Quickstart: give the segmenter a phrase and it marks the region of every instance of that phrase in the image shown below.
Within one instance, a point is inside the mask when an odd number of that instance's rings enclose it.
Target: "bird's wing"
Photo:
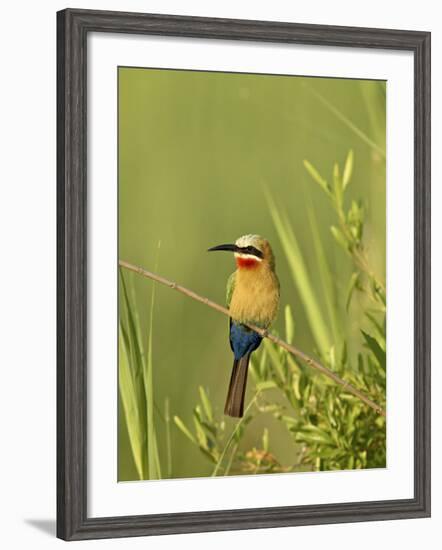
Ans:
[[[233,272],[229,277],[227,282],[226,297],[226,304],[227,308],[229,308],[235,285],[235,280],[236,272]],[[232,320],[230,316],[229,319],[229,338],[230,346],[233,352],[233,345],[231,336]]]
[[[226,298],[226,302],[227,308],[229,308],[231,300],[235,285],[235,282],[236,272],[233,272],[230,276],[227,283]]]

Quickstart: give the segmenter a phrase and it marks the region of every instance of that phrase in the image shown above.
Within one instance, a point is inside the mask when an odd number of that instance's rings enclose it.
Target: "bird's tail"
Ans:
[[[224,411],[225,414],[233,417],[243,417],[244,399],[247,380],[248,368],[250,352],[238,360],[234,360],[230,382],[225,406]]]

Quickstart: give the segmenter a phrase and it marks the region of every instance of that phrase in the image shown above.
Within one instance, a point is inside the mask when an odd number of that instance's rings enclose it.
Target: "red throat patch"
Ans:
[[[237,266],[238,268],[251,269],[256,268],[260,262],[257,260],[253,258],[245,258],[237,257],[236,260]]]

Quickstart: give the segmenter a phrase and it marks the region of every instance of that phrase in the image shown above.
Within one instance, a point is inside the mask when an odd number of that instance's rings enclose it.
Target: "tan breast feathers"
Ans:
[[[238,270],[236,273],[235,286],[230,304],[230,311],[233,318],[240,322],[249,322],[266,327],[269,326],[276,316],[279,300],[279,286],[275,274],[269,269],[263,267],[258,273],[254,270]]]

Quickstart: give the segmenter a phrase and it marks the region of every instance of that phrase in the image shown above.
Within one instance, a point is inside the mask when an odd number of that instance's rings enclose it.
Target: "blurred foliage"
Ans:
[[[275,252],[283,306],[273,330],[331,368],[383,406],[385,394],[385,82],[337,79],[119,68],[119,257],[154,271],[158,244],[161,239],[161,274],[223,304],[226,281],[234,266],[230,258],[207,259],[206,248],[251,232],[267,236]],[[225,318],[207,308],[158,285],[153,309],[152,284],[132,273],[120,275],[119,411],[118,480],[280,472],[381,466],[385,464],[385,422],[376,413],[266,341],[253,357],[244,418],[238,422],[222,415],[232,361]]]
[[[249,406],[254,405],[253,413],[246,412],[244,426],[261,413],[270,413],[286,427],[287,435],[301,448],[295,462],[284,468],[268,450],[268,430],[264,430],[262,448],[245,451],[236,457],[238,473],[267,473],[307,469],[316,471],[386,467],[386,419],[326,377],[313,371],[311,367],[302,364],[289,353],[272,342],[265,340],[261,350],[254,355],[251,369],[256,393]],[[386,404],[386,334],[384,286],[373,273],[366,257],[362,239],[364,222],[362,205],[353,200],[347,215],[344,211],[344,196],[352,176],[353,154],[350,150],[341,177],[338,163],[333,168],[333,185],[328,184],[310,162],[304,161],[307,171],[329,197],[338,217],[339,226],[332,225],[330,229],[337,242],[351,258],[356,269],[351,277],[346,305],[348,311],[354,289],[367,295],[377,306],[376,312],[365,312],[371,326],[371,335],[360,328],[361,337],[366,347],[353,361],[349,358],[345,336],[334,343],[326,353],[319,353],[321,362],[384,408]],[[295,324],[290,305],[285,306],[285,339],[292,344],[295,334]],[[294,277],[300,276],[296,266],[304,261],[299,250],[287,248],[287,254],[294,254],[287,262],[295,264]],[[243,426],[227,444],[233,448],[229,464],[229,472],[243,432]],[[225,437],[223,428],[222,432],[213,430],[209,448],[220,449],[221,443],[217,438],[218,433],[222,442]],[[280,226],[281,239],[290,240],[290,226]],[[259,405],[258,397],[267,390],[272,392],[266,403]],[[177,425],[196,443],[192,435],[180,420],[176,418]],[[308,295],[310,290],[303,280],[297,287]],[[277,223],[282,217],[273,203],[273,216]],[[211,458],[216,463],[220,463],[225,456],[218,453]],[[362,284],[365,277],[369,284]],[[340,354],[335,350],[340,345]]]
[[[123,299],[123,307],[120,311],[119,330],[119,389],[120,403],[126,423],[131,452],[136,469],[138,479],[161,479],[161,468],[155,427],[154,410],[154,391],[152,373],[153,369],[152,358],[152,341],[154,298],[154,286],[152,290],[147,356],[144,350],[136,301],[129,298],[129,290],[124,278],[124,273],[120,270],[121,292]],[[169,439],[170,433],[166,425],[166,438]],[[129,287],[133,295],[133,285]],[[166,417],[167,423],[171,420]]]

